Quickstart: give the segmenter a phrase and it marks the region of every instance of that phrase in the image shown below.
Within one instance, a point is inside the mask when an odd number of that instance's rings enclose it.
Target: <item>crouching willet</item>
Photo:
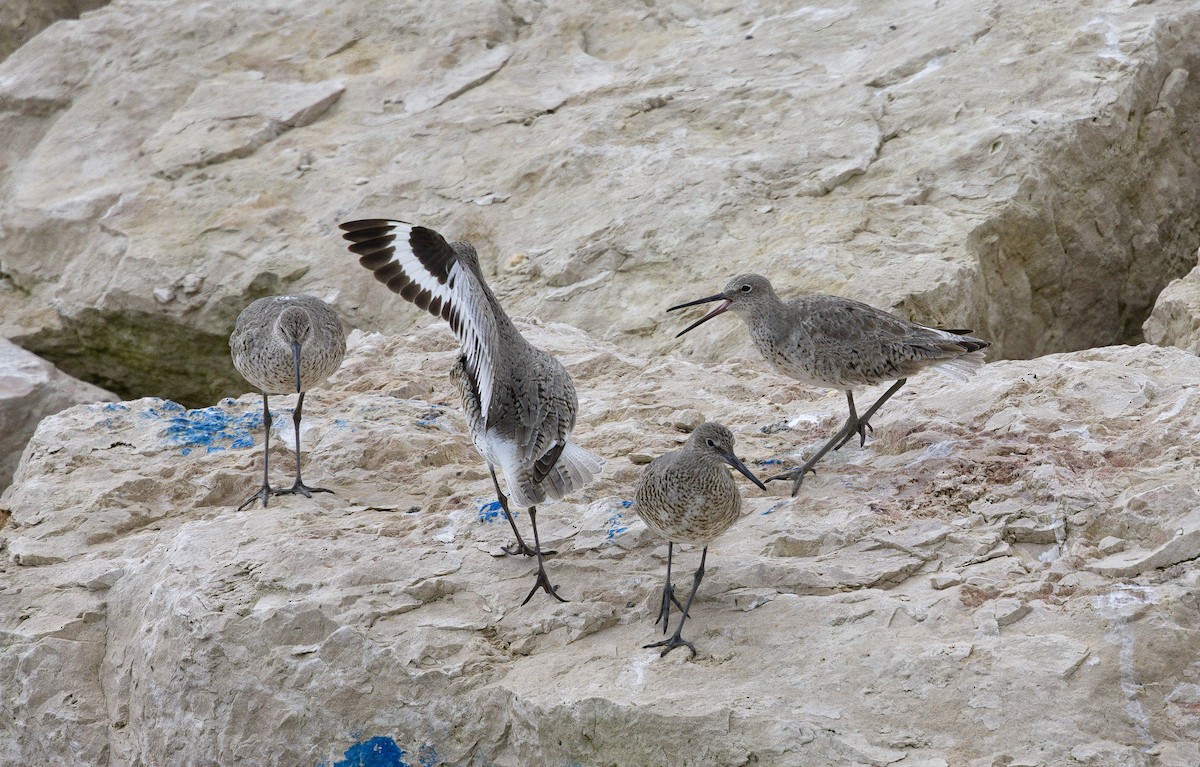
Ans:
[[[337,314],[325,302],[311,296],[287,295],[257,299],[241,312],[229,342],[234,366],[247,381],[263,392],[264,465],[262,489],[238,507],[244,509],[260,498],[265,509],[270,495],[301,494],[309,498],[313,492],[333,492],[327,489],[306,486],[301,479],[300,428],[303,401],[306,391],[323,381],[341,365],[345,352],[344,332]],[[296,477],[292,488],[272,491],[268,471],[271,418],[268,402],[268,394],[286,394],[294,392],[299,394],[294,412]]]
[[[754,274],[743,274],[730,281],[721,293],[672,307],[668,311],[719,301],[717,307],[677,334],[676,338],[729,309],[745,321],[757,349],[777,371],[809,385],[845,391],[850,415],[841,430],[800,467],[767,479],[794,479],[792,493],[795,497],[807,472],[831,449],[838,449],[857,433],[863,446],[871,417],[913,374],[929,367],[964,382],[982,366],[989,342],[967,335],[972,331],[936,329],[913,323],[871,306],[835,295],[811,294],[785,302],[778,297],[767,278]],[[896,381],[863,415],[857,415],[852,388]]]
[[[683,448],[663,455],[651,462],[643,472],[635,497],[635,510],[650,529],[668,542],[667,572],[656,625],[662,621],[664,635],[668,630],[670,604],[681,607],[675,598],[670,576],[674,542],[689,543],[702,546],[701,560],[694,576],[692,588],[686,603],[680,608],[682,613],[676,630],[670,638],[643,647],[664,647],[659,655],[664,656],[675,647],[687,646],[694,657],[696,652],[693,644],[681,638],[681,631],[703,576],[708,545],[740,517],[741,496],[737,486],[724,464],[732,466],[762,489],[767,488],[733,453],[734,439],[730,431],[719,423],[704,422],[694,430]]]
[[[570,441],[578,407],[573,381],[559,361],[524,340],[486,283],[475,249],[466,242],[448,243],[437,231],[399,221],[374,219],[341,223],[352,252],[360,256],[360,263],[401,297],[447,321],[460,342],[461,354],[451,373],[458,384],[475,446],[488,464],[497,497],[516,537],[516,545],[505,549],[509,553],[537,556],[538,578],[522,605],[540,588],[563,602],[546,574],[541,550],[536,521],[536,506],[548,497],[557,499],[583,487],[601,472],[602,461]],[[534,537],[533,548],[524,543],[496,475],[495,466],[499,466],[515,504],[528,509]]]

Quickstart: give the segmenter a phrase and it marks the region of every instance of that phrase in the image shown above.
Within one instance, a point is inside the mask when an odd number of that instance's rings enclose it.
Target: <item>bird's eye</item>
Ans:
[[[749,284],[743,284],[739,289],[744,293],[748,293],[752,291],[752,286]]]
[[[711,439],[707,439],[706,441],[708,446],[711,447],[716,447],[716,445],[715,441]]]

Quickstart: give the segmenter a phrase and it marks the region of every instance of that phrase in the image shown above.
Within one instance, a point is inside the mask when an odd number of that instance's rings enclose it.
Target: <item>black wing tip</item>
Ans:
[[[352,242],[346,248],[351,252],[360,256],[367,256],[385,249],[389,249],[394,252],[392,245],[395,239],[395,235],[387,234],[379,237],[374,236],[366,238],[359,238],[351,239],[351,235],[344,235],[345,238]]]
[[[980,351],[988,348],[992,346],[992,342],[987,341],[980,339],[972,339],[960,341],[960,345],[967,349],[968,352]]]
[[[449,244],[443,236],[435,230],[428,227],[417,225],[409,225],[411,228],[409,239],[410,245],[415,249],[422,246],[427,246],[440,249],[443,248],[449,248]]]
[[[366,219],[358,219],[339,223],[338,227],[344,231],[349,233],[373,229],[391,229],[401,226],[416,227],[416,225],[397,219],[370,218]]]
[[[992,346],[992,342],[970,336],[974,331],[970,329],[959,329],[937,328],[943,332],[959,336],[959,338],[954,339],[954,343],[962,348],[968,353],[982,350]]]

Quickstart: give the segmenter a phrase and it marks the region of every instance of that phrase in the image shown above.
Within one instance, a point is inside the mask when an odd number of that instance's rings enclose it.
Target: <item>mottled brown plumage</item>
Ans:
[[[742,317],[759,352],[776,370],[805,384],[845,391],[850,415],[842,429],[801,467],[767,479],[794,479],[793,496],[797,493],[805,475],[829,450],[839,448],[857,432],[863,445],[870,419],[880,406],[914,374],[929,367],[964,381],[982,365],[989,342],[970,336],[968,331],[949,331],[919,325],[863,303],[836,296],[818,294],[806,295],[786,302],[780,299],[767,278],[754,274],[742,274],[730,281],[719,294],[672,307],[668,311],[721,300],[721,304],[677,335],[683,334],[727,310]],[[890,381],[897,382],[861,417],[855,410],[852,389]]]
[[[332,492],[322,488],[309,488],[301,479],[299,439],[302,408],[305,391],[325,380],[340,366],[345,354],[344,332],[336,312],[324,302],[312,296],[286,295],[258,299],[241,312],[229,341],[234,366],[245,379],[263,392],[264,424],[264,475],[262,489],[241,505],[240,510],[260,499],[266,508],[270,495],[302,494],[309,498],[312,492]],[[292,416],[295,429],[296,469],[295,482],[290,489],[271,490],[268,480],[268,462],[271,419],[268,403],[268,394],[285,394],[293,392],[300,394]]]
[[[706,422],[697,427],[684,446],[652,461],[643,472],[635,496],[634,510],[650,529],[668,542],[668,563],[659,616],[655,624],[662,620],[664,633],[668,628],[670,603],[676,603],[670,579],[671,562],[674,542],[702,545],[702,556],[687,603],[681,607],[682,613],[677,630],[671,638],[645,647],[663,647],[662,655],[679,646],[687,646],[695,654],[695,646],[680,637],[681,630],[703,575],[708,545],[740,517],[742,496],[725,465],[733,466],[765,491],[765,487],[733,453],[734,438],[727,428],[715,422]]]

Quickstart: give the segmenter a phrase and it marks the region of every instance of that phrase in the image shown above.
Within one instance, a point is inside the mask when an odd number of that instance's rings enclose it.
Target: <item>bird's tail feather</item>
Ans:
[[[548,497],[559,499],[583,487],[600,474],[603,466],[603,460],[571,442],[567,442],[557,460],[541,482],[535,482],[532,469],[521,471],[505,471],[508,488],[516,506],[526,508],[539,504]]]
[[[555,465],[542,484],[549,496],[553,498],[561,498],[585,486],[599,475],[603,466],[603,460],[575,444],[568,442]]]
[[[938,361],[930,366],[951,378],[962,381],[966,381],[972,375],[978,372],[985,362],[984,351],[980,349],[955,357]]]

